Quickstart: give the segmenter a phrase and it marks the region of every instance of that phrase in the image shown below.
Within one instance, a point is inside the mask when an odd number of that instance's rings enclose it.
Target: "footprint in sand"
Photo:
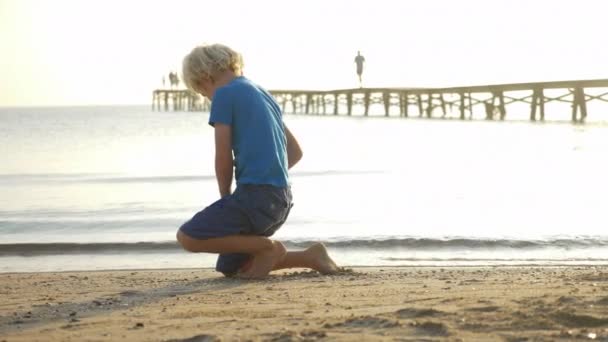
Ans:
[[[500,311],[500,307],[496,306],[484,306],[480,307],[476,307],[464,309],[467,311],[476,312],[493,312]]]
[[[221,340],[220,339],[213,335],[201,334],[202,335],[197,335],[189,338],[181,339],[176,339],[170,340],[167,342],[218,342]]]
[[[411,318],[432,317],[441,316],[447,314],[444,312],[433,309],[406,308],[396,311],[397,316],[400,318]]]
[[[604,297],[602,298],[597,301],[596,300],[596,304],[601,305],[608,305],[608,297]]]
[[[351,328],[356,327],[363,327],[375,329],[383,329],[397,327],[400,325],[399,322],[377,317],[369,316],[364,316],[362,317],[358,317],[352,318],[340,323],[332,324],[325,324],[324,328],[334,328],[347,327]]]
[[[418,333],[423,335],[440,336],[448,336],[449,334],[448,328],[445,324],[436,322],[429,321],[427,322],[418,323],[416,322],[412,324],[416,329]]]
[[[552,315],[552,318],[557,322],[565,326],[570,327],[597,327],[601,326],[608,325],[608,318],[598,318],[593,316],[587,315],[581,315],[560,311]]]

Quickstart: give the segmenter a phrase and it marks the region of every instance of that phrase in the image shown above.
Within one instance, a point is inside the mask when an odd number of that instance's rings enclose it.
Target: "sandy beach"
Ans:
[[[2,297],[0,324],[0,341],[199,341],[268,340],[272,341],[351,340],[451,341],[496,340],[506,341],[608,340],[608,267],[581,266],[577,267],[441,267],[356,268],[337,275],[323,276],[313,272],[284,272],[271,275],[268,279],[251,281],[224,278],[208,269],[6,274],[0,275],[0,293]]]

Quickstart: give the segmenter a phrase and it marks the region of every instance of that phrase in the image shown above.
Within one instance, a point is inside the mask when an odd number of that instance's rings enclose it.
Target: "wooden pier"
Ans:
[[[355,115],[355,106],[363,111],[358,115],[369,116],[371,106],[380,105],[384,116],[393,116],[410,117],[413,111],[417,116],[429,118],[440,117],[435,114],[439,111],[442,118],[474,119],[474,110],[481,113],[482,118],[488,120],[504,120],[507,116],[507,106],[518,102],[527,106],[530,121],[546,120],[546,105],[551,102],[566,103],[570,105],[570,120],[577,123],[584,122],[588,114],[587,105],[588,101],[608,102],[608,79],[598,79],[596,80],[583,80],[490,85],[442,88],[365,88],[322,91],[304,90],[276,90],[270,91],[282,107],[284,112],[323,115]]]
[[[503,120],[507,118],[508,108],[519,105],[516,112],[521,116],[523,112],[530,121],[544,121],[547,117],[547,106],[551,103],[562,105],[551,109],[551,115],[555,115],[553,109],[569,112],[566,119],[576,123],[583,123],[588,117],[588,102],[608,102],[608,79],[581,80],[508,84],[439,88],[362,88],[335,90],[270,90],[285,113],[296,113],[316,115],[352,115],[370,116],[372,107],[381,109],[380,115],[388,116],[436,118]],[[153,110],[166,111],[209,111],[210,105],[208,100],[187,90],[160,89],[153,92]],[[608,108],[605,112],[608,120]]]
[[[209,111],[209,101],[201,96],[188,90],[180,89],[159,89],[153,91],[152,110],[163,111]]]

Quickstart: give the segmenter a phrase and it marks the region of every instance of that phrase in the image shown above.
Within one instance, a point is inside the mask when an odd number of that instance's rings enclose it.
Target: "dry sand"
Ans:
[[[0,274],[0,341],[222,341],[245,340],[298,341],[326,340],[361,341],[389,340],[412,341],[475,341],[553,341],[578,339],[608,341],[608,267],[579,267],[444,267],[360,268],[332,276],[322,276],[312,272],[282,272],[262,281],[227,279],[210,270],[173,270],[6,274]]]

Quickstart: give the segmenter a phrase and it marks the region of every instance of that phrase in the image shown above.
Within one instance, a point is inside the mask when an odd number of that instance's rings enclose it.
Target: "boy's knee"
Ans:
[[[176,238],[178,242],[185,250],[190,252],[194,252],[192,244],[190,242],[191,238],[186,235],[180,230],[178,230],[176,236]]]

